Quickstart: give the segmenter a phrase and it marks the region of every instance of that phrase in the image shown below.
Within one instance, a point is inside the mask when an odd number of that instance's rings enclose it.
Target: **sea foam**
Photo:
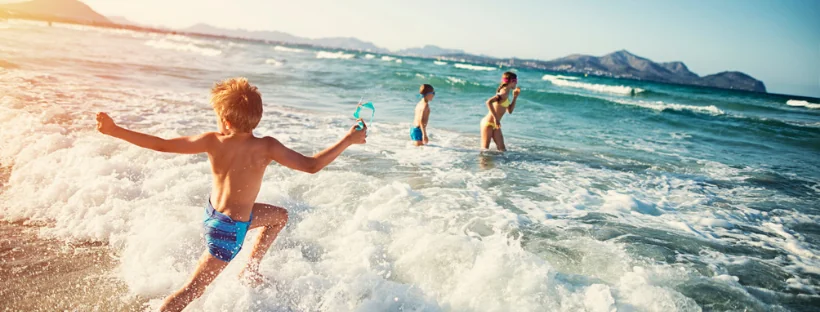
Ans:
[[[478,71],[492,71],[497,69],[493,67],[482,66],[469,64],[457,63],[453,66],[457,68],[464,69]]]
[[[351,59],[355,58],[355,54],[350,54],[339,51],[340,52],[335,52],[319,51],[316,55],[317,60],[318,59]]]
[[[790,106],[797,107],[803,107],[813,109],[820,109],[820,104],[811,103],[807,101],[801,100],[795,100],[791,99],[793,100],[788,100],[786,104]]]
[[[542,80],[548,81],[557,86],[576,88],[584,89],[595,92],[623,95],[634,95],[643,92],[643,89],[626,86],[618,86],[599,84],[595,84],[580,82],[578,82],[579,78],[575,77],[565,76],[558,75],[558,76],[546,74],[542,78]]]

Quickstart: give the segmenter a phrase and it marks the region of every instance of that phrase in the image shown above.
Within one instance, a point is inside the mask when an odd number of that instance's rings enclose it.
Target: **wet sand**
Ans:
[[[5,311],[142,311],[147,300],[126,296],[126,287],[114,277],[112,273],[118,263],[109,247],[103,243],[86,243],[74,245],[58,240],[42,238],[38,235],[39,227],[20,223],[0,222],[0,310]]]
[[[3,187],[7,182],[11,174],[11,167],[9,166],[4,166],[1,162],[0,164],[0,189],[4,188]]]

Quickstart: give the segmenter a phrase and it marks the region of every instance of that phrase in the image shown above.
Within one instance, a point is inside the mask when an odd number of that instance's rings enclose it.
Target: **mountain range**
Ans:
[[[122,16],[107,16],[108,20],[115,24],[124,25],[142,26],[144,26],[140,24],[132,21]]]
[[[387,49],[381,48],[370,42],[366,42],[355,38],[350,38],[338,37],[313,39],[295,36],[288,33],[277,31],[255,31],[239,29],[224,29],[201,23],[190,27],[179,30],[185,32],[187,32],[247,39],[279,42],[297,44],[307,44],[322,47],[356,50],[378,53],[390,53]]]
[[[403,55],[423,57],[433,57],[445,55],[455,54],[459,54],[466,53],[462,50],[454,49],[447,49],[432,45],[427,45],[417,48],[413,48],[403,49],[395,52],[396,54]]]
[[[690,85],[759,92],[767,92],[764,83],[744,73],[735,71],[726,71],[702,77],[690,71],[684,63],[678,62],[656,63],[648,59],[633,54],[625,50],[621,50],[599,57],[579,54],[575,54],[549,61],[516,59],[503,59],[467,54],[451,54],[438,56],[438,58],[453,61],[462,61],[475,63],[508,66],[520,66],[557,72],[580,73],[601,76]]]
[[[513,58],[505,59],[469,54],[461,50],[442,48],[430,45],[391,52],[372,43],[349,37],[337,37],[313,39],[301,37],[278,31],[256,31],[237,29],[225,29],[203,24],[198,24],[175,32],[194,35],[206,35],[238,38],[242,39],[308,45],[319,47],[363,51],[375,53],[394,54],[484,64],[533,68],[558,72],[580,73],[592,75],[670,83],[711,87],[759,92],[766,92],[765,84],[742,72],[728,71],[702,77],[690,71],[684,63],[680,62],[657,63],[624,50],[614,52],[600,57],[580,54],[575,54],[549,61]],[[92,24],[112,27],[127,26],[133,28],[141,26],[122,17],[114,17],[108,18],[96,12],[85,4],[76,0],[33,0],[24,2],[0,4],[0,16],[21,17]],[[167,31],[160,29],[143,29],[150,31]]]

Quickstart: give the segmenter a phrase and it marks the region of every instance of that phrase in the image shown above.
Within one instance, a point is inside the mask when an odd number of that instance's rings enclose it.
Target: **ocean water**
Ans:
[[[206,156],[161,154],[95,133],[94,112],[107,111],[123,126],[165,137],[215,131],[215,118],[208,102],[208,89],[216,80],[243,75],[262,90],[266,113],[255,134],[271,136],[308,155],[336,141],[353,122],[351,115],[359,98],[374,102],[378,111],[366,145],[353,146],[321,173],[310,175],[270,165],[258,200],[288,208],[292,219],[262,263],[262,272],[273,282],[255,290],[241,285],[236,276],[249,255],[247,247],[192,307],[204,311],[809,311],[820,305],[820,100],[571,75],[516,68],[522,90],[515,113],[503,119],[509,153],[479,153],[479,120],[487,113],[483,102],[493,94],[504,68],[446,61],[137,32],[11,20],[0,25],[0,218],[6,221],[42,223],[39,235],[71,242],[106,243],[119,263],[110,274],[128,298],[144,298],[151,307],[186,281],[202,251],[201,214],[211,184]],[[437,91],[430,119],[431,146],[413,148],[407,138],[418,86],[430,82]]]

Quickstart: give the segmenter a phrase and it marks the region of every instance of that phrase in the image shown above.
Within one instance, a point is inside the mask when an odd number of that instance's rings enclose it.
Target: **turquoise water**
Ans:
[[[543,311],[547,310],[628,311],[809,311],[820,304],[820,204],[820,100],[556,73],[387,55],[310,49],[246,42],[186,37],[12,21],[0,28],[1,83],[0,116],[4,131],[0,163],[11,172],[3,183],[0,216],[7,220],[47,220],[53,225],[42,231],[66,240],[108,241],[122,261],[117,275],[135,296],[151,298],[152,305],[185,280],[201,250],[197,220],[209,185],[208,168],[203,156],[157,155],[94,133],[92,113],[102,109],[127,126],[162,136],[185,135],[216,129],[206,93],[214,80],[243,75],[262,90],[266,114],[256,134],[273,136],[304,154],[318,151],[337,139],[353,122],[351,116],[360,97],[375,104],[377,112],[366,146],[350,148],[336,163],[317,175],[297,174],[272,164],[259,199],[286,207],[292,220],[263,264],[265,274],[277,281],[276,287],[248,291],[226,276],[194,305],[203,310],[389,311]],[[484,101],[493,94],[503,70],[516,71],[522,91],[515,112],[503,118],[508,153],[479,153],[479,120],[487,113]],[[431,147],[413,148],[407,135],[420,83],[436,87],[430,120]],[[163,210],[162,218],[144,212]]]

